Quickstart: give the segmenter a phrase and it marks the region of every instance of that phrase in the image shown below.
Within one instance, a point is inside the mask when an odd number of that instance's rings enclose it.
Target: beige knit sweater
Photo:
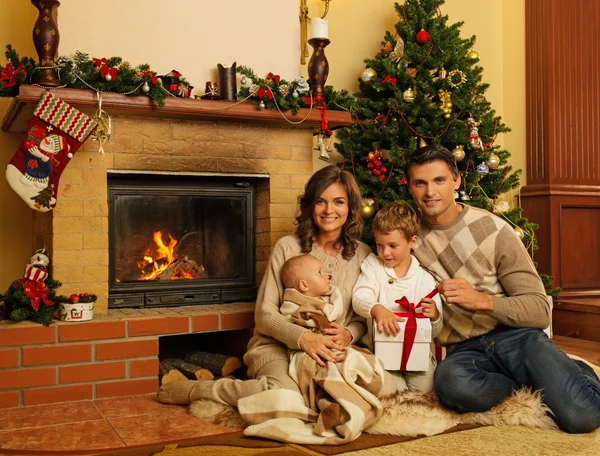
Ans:
[[[288,360],[287,348],[298,350],[300,337],[307,329],[288,320],[280,311],[280,307],[285,289],[280,278],[281,267],[286,260],[301,253],[298,236],[292,235],[281,238],[273,248],[258,294],[255,311],[255,322],[254,337],[248,342],[248,350],[243,360],[248,367],[248,375],[253,378],[257,371],[268,362],[277,359]],[[354,344],[362,337],[366,330],[365,320],[353,313],[351,306],[352,290],[360,272],[360,265],[370,252],[370,248],[360,242],[354,256],[348,260],[344,259],[341,252],[334,256],[326,254],[315,242],[310,253],[322,262],[324,272],[332,275],[331,283],[338,287],[342,295],[345,315],[344,324],[352,334]]]
[[[463,211],[448,225],[430,225],[423,221],[420,237],[414,250],[414,254],[423,266],[439,281],[452,278],[463,278],[479,292],[493,295],[495,310],[491,312],[473,312],[456,305],[444,302],[444,326],[435,343],[445,345],[473,338],[487,333],[499,326],[546,328],[550,321],[550,308],[542,282],[529,255],[511,227],[505,221],[485,210],[463,205]]]

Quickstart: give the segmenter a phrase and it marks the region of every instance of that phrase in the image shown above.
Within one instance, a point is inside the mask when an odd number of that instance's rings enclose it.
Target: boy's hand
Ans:
[[[371,314],[372,318],[376,321],[377,327],[378,332],[382,333],[384,332],[388,335],[396,336],[400,331],[400,327],[398,323],[405,320],[404,318],[396,315],[391,311],[380,304],[375,304],[371,310]]]
[[[332,340],[343,347],[348,346],[352,341],[352,335],[349,330],[345,327],[341,325],[334,322],[329,322],[329,328],[322,329],[322,333],[327,336],[331,337]]]
[[[422,314],[426,317],[430,319],[431,321],[435,321],[439,318],[440,314],[435,303],[432,298],[424,298],[419,302],[423,310]]]

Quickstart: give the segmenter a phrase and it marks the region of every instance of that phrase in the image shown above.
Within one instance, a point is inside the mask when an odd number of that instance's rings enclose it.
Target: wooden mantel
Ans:
[[[295,116],[289,111],[283,113],[291,122],[299,122],[306,116],[305,122],[292,124],[286,121],[277,109],[268,109],[258,110],[254,102],[235,103],[227,101],[213,101],[197,99],[184,99],[168,97],[163,107],[156,106],[148,96],[129,96],[112,93],[107,93],[102,96],[102,108],[111,115],[123,115],[160,118],[171,118],[193,120],[227,121],[241,123],[256,123],[276,125],[307,129],[319,129],[321,124],[320,110],[314,108],[309,114],[309,109],[303,107]],[[2,123],[2,130],[10,132],[24,132],[35,107],[44,89],[30,85],[22,85],[6,113]],[[76,89],[63,88],[52,89],[52,93],[79,110],[89,114],[97,111],[98,103],[95,91]],[[328,110],[327,115],[329,130],[351,125],[351,116],[349,112]]]

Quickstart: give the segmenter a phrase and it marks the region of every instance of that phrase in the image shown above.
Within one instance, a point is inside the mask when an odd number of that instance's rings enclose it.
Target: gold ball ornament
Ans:
[[[458,145],[453,149],[452,154],[453,158],[458,162],[463,160],[465,157],[464,145]]]
[[[413,90],[410,88],[407,89],[407,90],[403,92],[403,97],[404,101],[410,103],[414,102],[415,98],[415,94]]]
[[[467,55],[467,59],[472,60],[478,60],[480,59],[480,55],[478,51],[472,49]]]
[[[361,72],[360,79],[367,84],[369,84],[377,75],[376,71],[370,68],[366,68]]]
[[[525,231],[521,228],[517,226],[514,229],[515,233],[519,239],[523,240],[523,239],[525,236]]]
[[[359,212],[363,220],[366,220],[371,218],[374,216],[375,212],[374,200],[373,200],[369,198],[367,199],[362,199],[362,204]]]
[[[498,167],[500,164],[500,160],[498,156],[493,153],[491,153],[486,162],[489,167],[490,168],[494,169]]]

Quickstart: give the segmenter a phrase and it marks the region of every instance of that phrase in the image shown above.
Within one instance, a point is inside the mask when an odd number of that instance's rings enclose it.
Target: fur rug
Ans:
[[[422,395],[410,392],[404,392],[381,400],[384,412],[381,418],[364,432],[372,434],[379,434],[403,436],[436,435],[459,424],[501,425],[520,425],[548,429],[556,429],[556,425],[549,415],[550,411],[541,401],[541,395],[538,391],[533,393],[526,389],[521,389],[489,411],[481,413],[458,414],[443,407],[433,393]],[[208,400],[194,401],[190,406],[191,414],[204,420],[230,428],[243,428],[247,426],[235,408]]]

